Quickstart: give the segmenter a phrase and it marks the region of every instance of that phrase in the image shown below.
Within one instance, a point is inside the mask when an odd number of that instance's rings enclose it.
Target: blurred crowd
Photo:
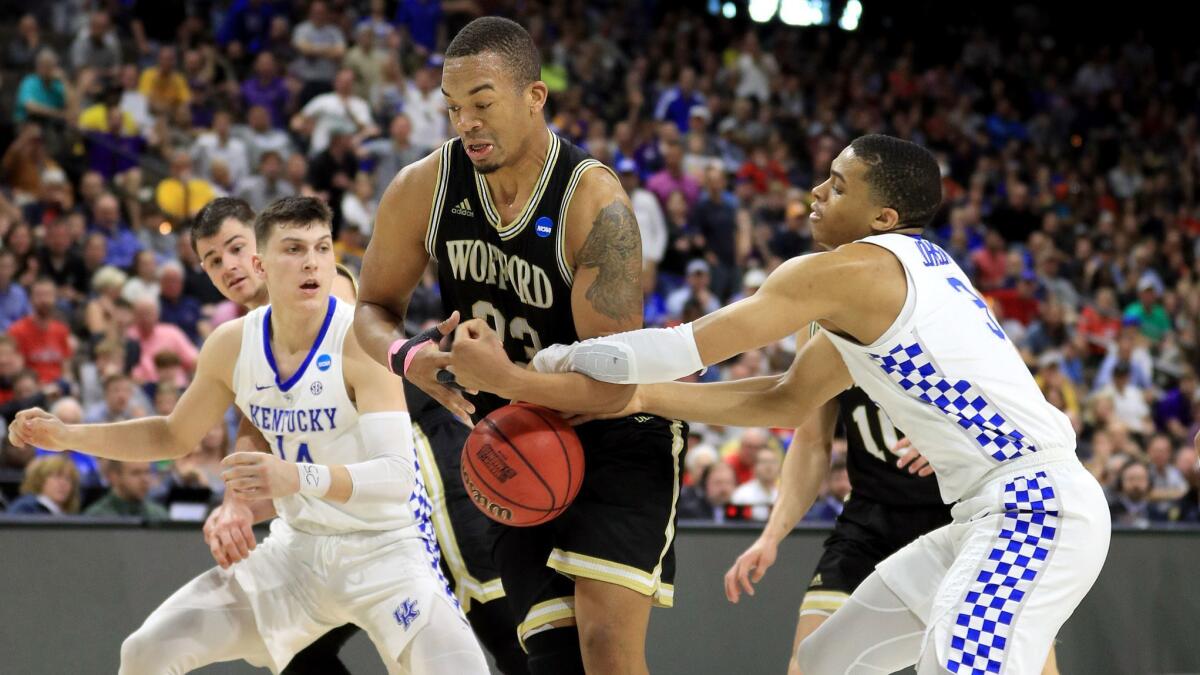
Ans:
[[[613,168],[630,194],[643,238],[645,317],[648,326],[689,321],[754,292],[780,261],[815,250],[808,226],[812,186],[824,179],[834,156],[855,136],[879,131],[930,147],[942,167],[945,203],[928,234],[969,273],[1052,402],[1069,415],[1079,436],[1079,455],[1109,492],[1115,521],[1136,526],[1172,521],[1200,522],[1200,473],[1192,441],[1200,422],[1195,368],[1200,367],[1200,201],[1200,56],[1191,45],[1165,47],[1140,33],[1091,48],[1025,6],[1005,33],[973,25],[947,26],[935,47],[865,24],[859,32],[730,21],[668,3],[486,0],[64,0],[37,3],[15,0],[1,9],[0,102],[0,416],[36,404],[66,419],[110,421],[170,411],[190,376],[198,347],[214,326],[240,314],[209,283],[190,244],[188,220],[215,195],[241,196],[256,210],[286,194],[320,194],[335,210],[336,253],[354,270],[361,262],[381,193],[396,173],[452,136],[440,91],[441,51],[457,29],[482,12],[513,16],[527,26],[542,51],[552,128]],[[221,492],[216,469],[230,442],[223,426],[183,461],[149,465],[96,463],[83,456],[42,457],[35,449],[4,447],[1,480],[12,511],[120,514],[195,519]],[[764,519],[774,499],[788,430],[698,428],[693,435],[680,515],[711,520]],[[786,369],[796,347],[787,340],[704,373],[705,380],[756,376]],[[831,519],[850,490],[839,439],[829,480],[810,518]],[[409,310],[414,325],[440,314],[435,276],[427,274]]]

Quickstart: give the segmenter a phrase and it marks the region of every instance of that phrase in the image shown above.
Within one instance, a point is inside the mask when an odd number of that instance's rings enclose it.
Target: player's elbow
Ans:
[[[797,395],[786,379],[782,379],[765,392],[760,408],[765,414],[766,419],[762,420],[762,426],[779,427],[801,427],[811,412],[804,407],[804,403]]]

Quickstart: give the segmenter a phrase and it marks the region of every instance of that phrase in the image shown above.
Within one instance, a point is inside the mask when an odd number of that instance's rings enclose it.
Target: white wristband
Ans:
[[[303,462],[296,464],[299,480],[299,494],[321,498],[325,496],[331,487],[332,479],[330,468],[324,465]]]

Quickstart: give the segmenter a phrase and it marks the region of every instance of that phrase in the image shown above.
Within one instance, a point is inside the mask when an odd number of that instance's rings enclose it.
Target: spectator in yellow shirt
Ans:
[[[142,72],[137,89],[148,99],[151,109],[155,112],[169,112],[177,107],[188,103],[192,96],[186,80],[176,68],[177,60],[175,49],[170,46],[163,46],[158,51],[157,65]]]
[[[161,181],[156,188],[156,201],[160,209],[171,218],[178,221],[195,216],[198,211],[215,197],[215,190],[212,184],[203,179],[192,177],[192,160],[187,151],[179,150],[172,155],[170,163],[170,176]]]

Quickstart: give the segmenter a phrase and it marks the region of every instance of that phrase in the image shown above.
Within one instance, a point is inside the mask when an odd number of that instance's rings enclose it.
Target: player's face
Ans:
[[[491,51],[479,54],[446,60],[443,68],[442,89],[450,120],[462,142],[473,165],[481,173],[489,173],[502,167],[522,153],[530,133],[538,127],[546,97],[545,84],[539,81],[522,88],[516,86],[501,57]]]
[[[820,244],[831,249],[890,228],[885,220],[885,211],[895,212],[876,203],[865,180],[867,165],[857,158],[852,148],[848,146],[832,161],[830,177],[813,189],[814,203],[810,221],[814,238]]]
[[[276,228],[266,243],[265,249],[256,259],[266,281],[269,296],[274,307],[284,305],[298,309],[307,308],[320,312],[326,307],[335,275],[335,258],[333,250],[332,234],[328,226],[315,223],[306,227],[291,225]]]
[[[227,218],[215,236],[197,240],[196,246],[202,267],[214,285],[224,297],[240,305],[248,305],[261,295],[264,283],[260,275],[256,273],[252,262],[256,252],[256,245],[253,232],[249,226],[233,218]]]

